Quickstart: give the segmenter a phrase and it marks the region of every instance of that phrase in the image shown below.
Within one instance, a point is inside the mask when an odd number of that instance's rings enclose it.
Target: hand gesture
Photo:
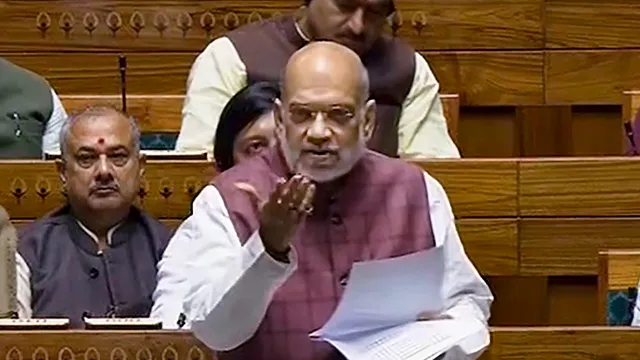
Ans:
[[[251,185],[244,183],[235,184],[237,188],[250,194],[255,200],[260,211],[260,225],[259,232],[265,248],[268,253],[278,259],[283,258],[282,254],[286,254],[290,248],[291,239],[302,220],[312,212],[312,206],[315,193],[315,185],[307,178],[301,175],[296,175],[287,181],[283,181],[277,184],[275,189],[267,200],[262,199]]]

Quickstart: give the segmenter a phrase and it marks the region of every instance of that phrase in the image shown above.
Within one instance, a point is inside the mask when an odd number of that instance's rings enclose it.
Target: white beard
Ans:
[[[289,169],[294,173],[303,175],[316,182],[323,183],[334,180],[346,174],[351,170],[364,154],[366,150],[366,144],[362,139],[353,147],[340,150],[338,163],[334,167],[327,169],[318,169],[308,168],[299,162],[300,155],[300,151],[292,149],[284,137],[278,136],[278,142]]]

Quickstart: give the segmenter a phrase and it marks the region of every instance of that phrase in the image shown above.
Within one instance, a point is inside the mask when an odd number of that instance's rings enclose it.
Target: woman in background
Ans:
[[[275,125],[273,115],[274,100],[280,96],[278,84],[266,82],[259,82],[244,88],[232,97],[226,105],[221,114],[214,141],[214,156],[217,170],[221,172],[227,170],[237,163],[258,154],[274,142],[274,129]]]

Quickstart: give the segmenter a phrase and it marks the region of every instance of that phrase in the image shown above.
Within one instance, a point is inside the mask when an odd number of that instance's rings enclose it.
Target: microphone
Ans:
[[[624,121],[624,126],[627,138],[629,141],[631,147],[632,155],[639,155],[638,152],[635,142],[634,137],[634,131],[632,125],[630,121]]]
[[[17,319],[17,292],[16,259],[18,238],[17,233],[5,209],[0,206],[0,318],[4,318]]]
[[[126,92],[126,77],[127,63],[127,59],[125,55],[121,54],[119,58],[120,82],[121,92],[122,112],[127,113]]]

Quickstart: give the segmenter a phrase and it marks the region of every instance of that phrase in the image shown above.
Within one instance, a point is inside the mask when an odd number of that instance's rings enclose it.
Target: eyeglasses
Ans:
[[[349,123],[356,115],[355,111],[345,106],[337,105],[324,108],[311,107],[306,105],[291,104],[288,111],[290,119],[293,123],[300,124],[310,121],[312,121],[316,119],[319,113],[321,113],[325,119],[330,120],[340,125]]]

